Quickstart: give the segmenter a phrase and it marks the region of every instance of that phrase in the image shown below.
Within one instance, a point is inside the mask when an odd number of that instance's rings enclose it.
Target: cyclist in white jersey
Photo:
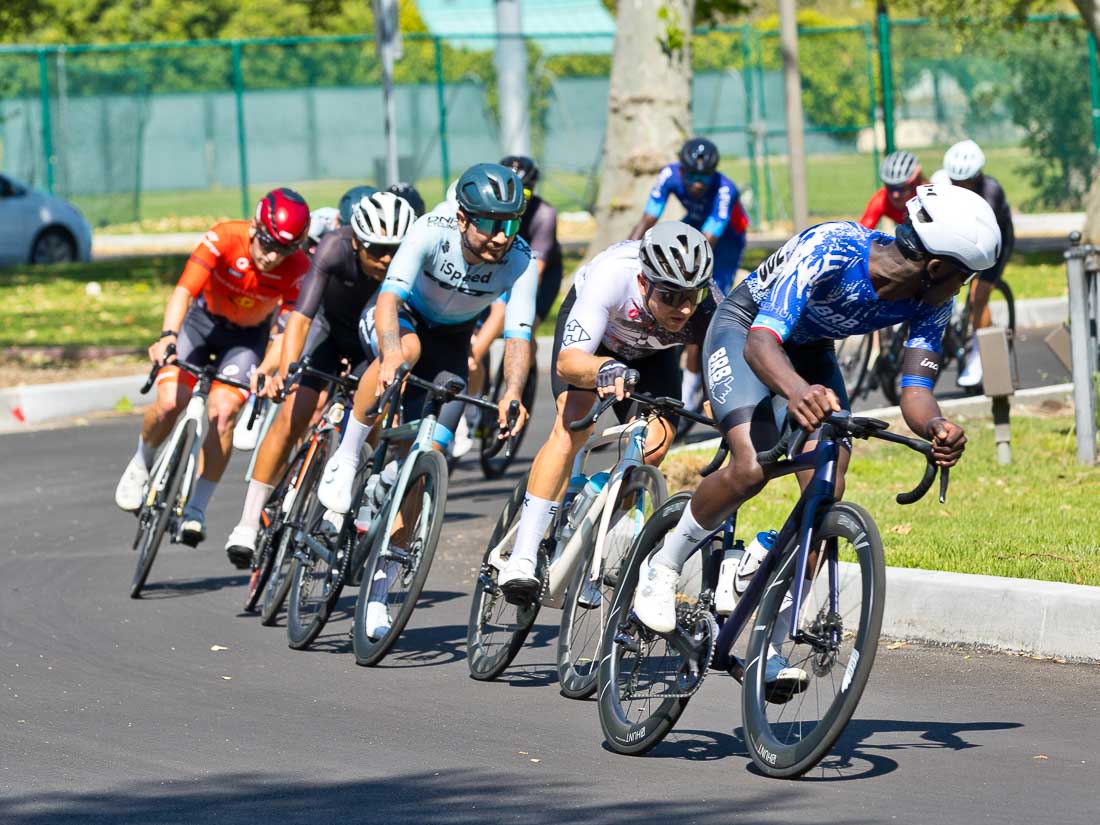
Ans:
[[[578,272],[573,286],[559,310],[552,361],[552,385],[558,412],[550,437],[534,459],[513,551],[500,576],[500,588],[510,602],[524,604],[536,595],[540,584],[536,576],[537,549],[557,510],[566,485],[569,466],[591,431],[573,432],[566,425],[587,415],[593,401],[593,391],[602,398],[613,394],[621,403],[614,408],[621,421],[630,413],[627,398],[634,389],[656,396],[679,396],[678,356],[680,345],[700,346],[715,308],[712,249],[701,232],[679,221],[668,221],[649,229],[640,241],[628,241],[611,246]],[[661,420],[659,426],[651,426],[646,461],[658,465],[676,433],[675,421]],[[641,376],[636,387],[624,384],[627,369],[636,369]]]
[[[513,171],[497,164],[475,164],[457,182],[457,203],[444,202],[415,222],[392,260],[375,305],[364,312],[359,331],[375,359],[360,381],[352,414],[339,448],[327,464],[317,495],[324,506],[337,513],[348,512],[353,494],[352,487],[362,447],[371,426],[366,414],[378,395],[392,383],[402,362],[415,364],[415,372],[431,381],[442,369],[466,379],[471,332],[480,314],[505,292],[505,390],[499,402],[501,437],[508,437],[507,411],[512,400],[519,401],[530,363],[530,342],[538,280],[537,267],[526,243],[516,236],[525,203],[522,184]],[[440,414],[436,432],[437,447],[444,448],[451,438],[463,405],[450,403]],[[528,412],[521,406],[517,429],[525,424]],[[410,410],[412,391],[405,392],[405,407]]]

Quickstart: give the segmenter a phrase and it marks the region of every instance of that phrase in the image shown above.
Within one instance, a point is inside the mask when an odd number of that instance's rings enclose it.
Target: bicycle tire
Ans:
[[[296,650],[308,648],[324,629],[347,581],[352,556],[354,529],[350,527],[351,513],[345,516],[343,525],[332,541],[323,535],[322,521],[326,510],[317,497],[317,483],[299,492],[307,494],[303,509],[302,534],[325,541],[330,552],[331,562],[314,553],[304,543],[300,546],[291,541],[294,558],[290,574],[291,584],[288,596],[287,625],[288,646]],[[326,448],[318,451],[317,459],[323,464],[330,452],[328,447],[335,439],[335,431],[325,433]]]
[[[167,470],[169,477],[163,493],[158,495],[151,506],[143,505],[139,515],[139,534],[135,544],[140,545],[138,562],[131,582],[130,597],[136,599],[140,597],[150,572],[169,521],[173,505],[179,495],[184,473],[182,464],[189,455],[196,437],[196,422],[187,421],[184,432],[168,462]]]
[[[565,595],[558,639],[558,673],[560,692],[568,698],[583,699],[592,695],[597,689],[599,656],[603,633],[603,625],[619,575],[619,569],[628,556],[630,548],[647,516],[661,506],[667,496],[667,487],[663,476],[657,468],[647,465],[629,467],[624,476],[614,502],[609,503],[612,514],[605,539],[605,555],[599,573],[601,603],[598,609],[583,607],[579,601],[589,577],[595,545],[595,534],[581,555]],[[623,518],[634,512],[636,507],[628,503],[642,488],[648,493],[650,500],[650,513],[641,512],[641,524],[632,528],[626,523],[627,532],[620,535],[618,530]],[[585,629],[591,619],[595,619],[595,634]]]
[[[879,636],[885,593],[885,565],[881,538],[871,516],[859,505],[843,502],[832,505],[822,518],[814,538],[829,542],[846,541],[857,558],[860,606],[857,626],[846,663],[837,650],[829,652],[810,644],[796,645],[782,632],[780,648],[793,665],[809,667],[807,687],[784,703],[768,703],[764,675],[774,630],[795,575],[797,538],[792,540],[764,591],[747,649],[742,698],[745,740],[755,765],[770,778],[794,778],[813,768],[827,753],[848,723],[859,701],[873,665]],[[804,608],[799,628],[808,627],[822,637],[834,632],[840,648],[848,637],[844,620],[852,611],[845,596],[836,594],[841,610],[834,613],[829,606],[832,594],[826,565],[820,563],[804,583]],[[851,567],[840,569],[837,580],[842,591],[847,582],[856,586]],[[838,680],[841,686],[831,701],[823,702],[818,685],[835,689]],[[812,721],[792,718],[803,709],[817,718]],[[811,624],[808,620],[817,596],[822,604]],[[813,587],[823,581],[820,592]]]
[[[480,422],[481,438],[479,450],[479,460],[484,478],[488,480],[494,480],[504,475],[514,461],[523,443],[530,421],[515,435],[508,439],[507,445],[494,455],[488,455],[488,451],[495,443],[499,427],[493,413],[483,409]],[[533,367],[529,370],[521,397],[524,408],[531,414],[537,397],[538,378],[537,369]],[[493,402],[498,402],[503,388],[503,361],[499,367],[492,391],[490,396]]]
[[[298,476],[308,451],[308,446],[303,446],[297,452],[284,470],[265,504],[264,513],[268,518],[268,522],[259,531],[256,547],[254,551],[249,583],[243,610],[248,613],[254,613],[264,596],[267,583],[271,575],[284,522],[281,506],[292,479]]]
[[[528,479],[526,472],[512,491],[491,533],[475,585],[468,624],[467,643],[467,660],[470,676],[477,681],[488,681],[497,678],[511,663],[521,648],[538,614],[541,602],[537,599],[529,605],[519,606],[509,604],[496,586],[497,569],[489,563],[495,547],[502,542],[521,515]],[[501,630],[499,641],[494,638],[498,625]]]
[[[355,608],[352,636],[354,655],[358,664],[366,666],[377,664],[386,656],[402,633],[414,610],[430,570],[444,520],[449,479],[446,458],[434,450],[417,452],[401,502],[392,495],[387,504],[388,511],[396,507],[399,513],[404,502],[417,495],[423,497],[415,526],[417,535],[405,550],[409,553],[404,563],[398,563],[382,557],[384,529],[377,534],[366,563]],[[387,575],[389,564],[401,564],[397,571],[400,580],[407,586],[389,630],[378,639],[371,639],[366,633],[367,606],[376,574]],[[426,479],[425,491],[417,491],[416,486],[420,479]],[[391,585],[387,590],[387,601],[396,594]],[[383,518],[389,519],[389,512]]]
[[[288,485],[288,494],[293,489],[295,497],[284,525],[273,545],[272,569],[263,592],[261,608],[261,625],[270,626],[275,623],[292,586],[293,550],[291,542],[295,525],[301,525],[308,497],[303,491],[314,490],[323,471],[324,464],[335,439],[333,434],[326,443],[313,446],[317,442],[310,441],[302,449],[302,460],[309,463],[299,471],[297,483],[292,486]]]
[[[868,333],[863,335],[851,336],[836,342],[836,357],[850,402],[854,403],[867,388],[871,354],[874,341],[874,333]]]
[[[627,755],[641,755],[660,743],[680,718],[690,699],[690,695],[680,695],[674,690],[658,702],[654,710],[651,704],[641,706],[635,719],[634,708],[624,708],[622,691],[619,683],[625,647],[617,642],[624,627],[630,624],[640,627],[629,617],[642,563],[656,548],[667,532],[675,527],[692,495],[685,492],[671,497],[649,519],[632,547],[630,557],[617,586],[605,627],[601,647],[598,686],[598,704],[600,723],[607,745],[615,752]],[[689,596],[687,587],[678,590],[678,603]],[[667,656],[671,664],[683,665],[682,656]],[[668,642],[660,642],[668,652]],[[700,584],[697,590],[701,591],[705,588]],[[639,628],[639,639],[644,631]]]

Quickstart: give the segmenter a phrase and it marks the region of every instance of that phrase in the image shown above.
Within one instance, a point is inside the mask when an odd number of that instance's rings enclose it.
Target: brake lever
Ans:
[[[940,478],[939,501],[942,505],[946,503],[946,497],[949,481],[949,468],[944,467],[940,471]]]

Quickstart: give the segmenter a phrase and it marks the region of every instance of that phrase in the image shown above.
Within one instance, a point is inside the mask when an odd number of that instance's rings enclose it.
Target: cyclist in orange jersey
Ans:
[[[254,383],[257,365],[262,361],[277,310],[293,308],[302,278],[308,269],[308,258],[299,248],[309,230],[310,214],[305,200],[293,190],[281,188],[268,193],[259,202],[252,221],[224,221],[208,230],[188,261],[167,306],[160,338],[149,348],[150,360],[161,363],[169,346],[175,344],[177,358],[202,366],[214,359],[220,376]],[[156,400],[144,415],[137,451],[128,464],[116,489],[116,504],[125,511],[139,510],[157,448],[170,432],[179,413],[186,407],[195,383],[194,376],[170,366],[158,375]],[[203,465],[184,514],[181,538],[193,547],[205,538],[205,509],[229,461],[234,423],[246,398],[243,391],[216,383],[209,397],[210,429],[203,447]]]

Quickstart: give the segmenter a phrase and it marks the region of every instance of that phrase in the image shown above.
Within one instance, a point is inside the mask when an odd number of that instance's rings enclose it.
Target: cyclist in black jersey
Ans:
[[[956,383],[963,387],[976,387],[982,382],[982,369],[977,344],[976,330],[989,326],[992,322],[987,306],[995,283],[1001,279],[1005,267],[1014,247],[1014,230],[1011,212],[1003,187],[994,177],[982,172],[986,156],[974,140],[965,140],[951,146],[945,154],[943,171],[953,184],[977,193],[993,208],[1002,237],[1002,247],[994,266],[980,274],[970,293],[974,335],[971,339],[965,363]]]
[[[307,354],[314,368],[335,374],[344,358],[353,365],[353,374],[367,368],[368,356],[361,347],[358,326],[363,309],[373,299],[384,278],[392,256],[415,218],[410,204],[389,192],[376,192],[351,205],[350,223],[324,235],[313,257],[296,305],[287,322],[278,369],[271,373],[261,394],[274,399],[283,388],[290,364]],[[307,429],[325,383],[316,377],[305,377],[279,411],[260,446],[240,521],[231,533],[226,545],[227,556],[239,568],[248,568],[254,550],[262,510],[293,445]]]

